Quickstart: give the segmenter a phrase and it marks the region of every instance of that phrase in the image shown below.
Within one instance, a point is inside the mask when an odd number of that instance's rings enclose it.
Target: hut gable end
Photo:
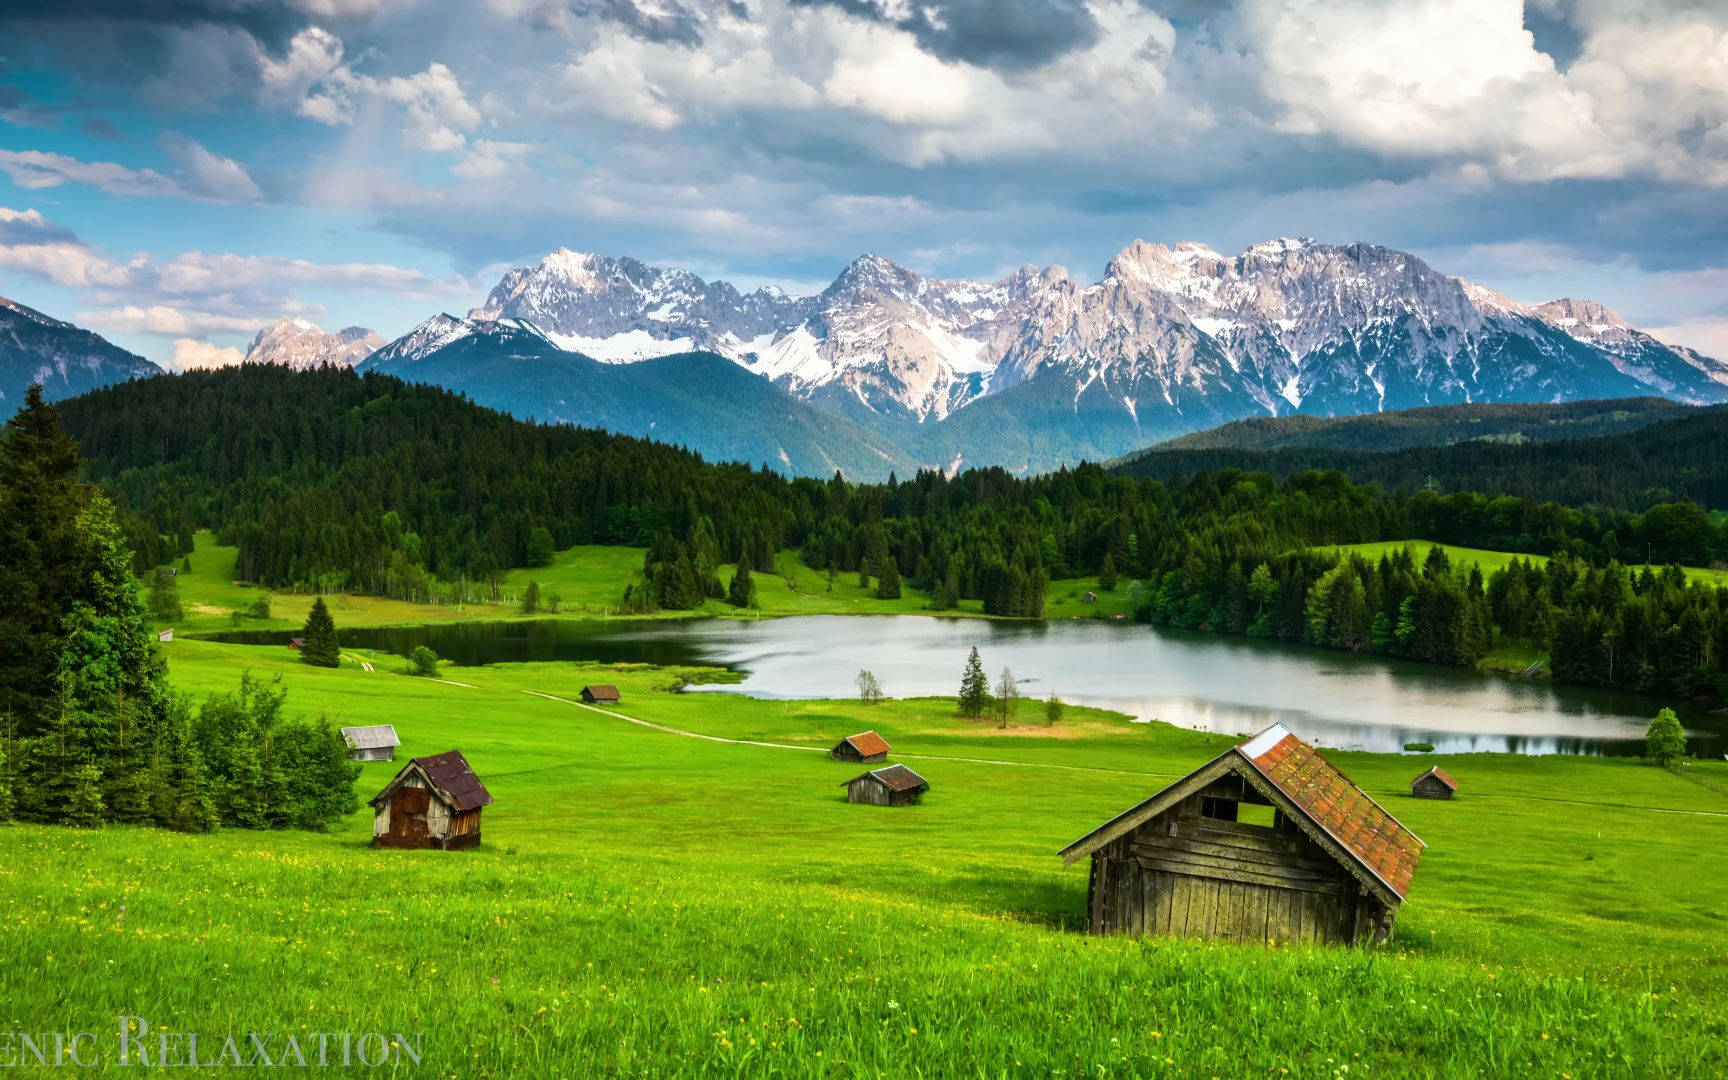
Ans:
[[[1423,843],[1302,741],[1277,724],[1240,747],[1235,747],[1068,846],[1060,853],[1068,864],[1088,854],[1092,857],[1089,922],[1092,932],[1146,932],[1252,941],[1270,938],[1346,942],[1383,938],[1407,892]]]

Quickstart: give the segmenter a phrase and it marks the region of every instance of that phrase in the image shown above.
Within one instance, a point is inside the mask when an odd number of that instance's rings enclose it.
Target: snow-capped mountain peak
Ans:
[[[367,328],[351,326],[330,334],[303,317],[285,316],[260,330],[244,357],[244,363],[272,363],[304,371],[327,364],[352,368],[385,343],[382,336]]]

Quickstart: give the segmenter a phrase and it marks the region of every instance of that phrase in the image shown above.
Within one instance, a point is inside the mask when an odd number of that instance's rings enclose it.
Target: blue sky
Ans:
[[[813,291],[866,249],[941,276],[995,276],[1023,263],[1060,263],[1089,278],[1129,241],[1198,239],[1226,252],[1281,234],[1386,244],[1526,300],[1589,296],[1662,336],[1728,359],[1728,4],[1666,0],[938,0],[152,0],[67,0],[51,5],[0,2],[0,294],[90,327],[160,363],[232,363],[259,326],[285,313],[397,335],[433,312],[476,306],[504,269],[563,246],[686,266],[705,276]]]

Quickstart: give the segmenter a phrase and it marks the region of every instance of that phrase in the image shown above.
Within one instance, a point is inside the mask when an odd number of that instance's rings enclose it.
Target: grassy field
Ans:
[[[620,616],[618,611],[626,584],[640,577],[644,551],[630,547],[582,546],[559,552],[549,567],[509,570],[502,585],[502,602],[455,605],[420,604],[346,593],[327,599],[338,626],[360,627],[521,618],[520,599],[531,580],[538,583],[541,596],[559,595],[559,614],[541,613],[540,618],[639,618],[656,616]],[[233,629],[290,630],[302,627],[313,597],[308,594],[270,593],[271,618],[233,620],[233,611],[247,612],[266,590],[237,580],[237,549],[217,544],[212,533],[198,533],[190,569],[177,574],[185,617],[175,621],[175,630],[192,633]],[[857,573],[838,576],[831,587],[826,573],[807,567],[794,551],[781,553],[778,574],[757,573],[759,608],[744,611],[711,599],[698,610],[661,613],[672,618],[699,615],[745,618],[822,614],[927,614],[929,596],[907,586],[900,599],[885,601],[859,585]],[[1128,582],[1107,593],[1092,579],[1064,579],[1049,586],[1046,616],[1051,618],[1128,616],[1131,606]],[[982,616],[981,602],[969,599],[949,614]],[[722,582],[729,582],[736,567],[728,563],[719,570]],[[1099,600],[1088,603],[1082,598],[1090,590]]]
[[[1540,565],[1546,563],[1547,558],[1543,556],[1511,553],[1415,540],[1411,541],[1388,541],[1336,546],[1324,550],[1336,552],[1356,552],[1372,563],[1377,563],[1382,556],[1412,545],[1416,550],[1418,567],[1431,547],[1443,548],[1455,566],[1477,563],[1485,577],[1506,566],[1516,558]],[[1719,586],[1728,585],[1728,571],[1705,568],[1686,567],[1684,571],[1690,580]],[[1635,564],[1628,567],[1634,572],[1642,571],[1644,564]]]
[[[463,853],[373,851],[366,811],[329,835],[223,832],[199,837],[114,828],[92,833],[16,825],[0,834],[0,1031],[111,1030],[116,1015],[144,1016],[156,1031],[421,1032],[422,1065],[402,1074],[471,1077],[614,1075],[655,1076],[1722,1076],[1728,1069],[1723,1026],[1728,997],[1728,798],[1706,785],[1635,761],[1337,754],[1335,760],[1429,843],[1391,947],[1361,951],[1089,938],[1077,932],[1086,894],[1084,868],[1060,866],[1056,849],[1225,748],[1230,740],[1078,709],[1051,728],[1031,701],[1007,730],[955,718],[948,702],[758,702],[733,695],[670,692],[684,671],[557,664],[448,669],[441,683],[378,670],[304,668],[282,651],[180,640],[166,647],[175,684],[195,693],[232,689],[244,668],[285,678],[291,711],[332,710],[349,723],[394,722],[410,755],[461,747],[493,793],[481,850]],[[813,751],[871,726],[933,784],[923,805],[894,810],[845,804],[840,783],[858,771]],[[1451,804],[1408,799],[1407,780],[1438,762],[1463,784]],[[625,702],[606,713],[559,701],[596,678],[619,683]],[[369,796],[395,769],[370,763],[360,785]],[[633,723],[623,716],[713,737],[703,740]]]

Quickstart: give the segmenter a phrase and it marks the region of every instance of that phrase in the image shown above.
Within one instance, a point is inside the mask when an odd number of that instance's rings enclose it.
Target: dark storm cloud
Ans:
[[[1007,71],[1037,68],[1075,49],[1092,44],[1100,33],[1095,18],[1080,0],[943,0],[914,6],[908,15],[892,17],[882,3],[865,0],[792,0],[802,6],[832,5],[853,15],[911,32],[922,47],[939,57]]]

